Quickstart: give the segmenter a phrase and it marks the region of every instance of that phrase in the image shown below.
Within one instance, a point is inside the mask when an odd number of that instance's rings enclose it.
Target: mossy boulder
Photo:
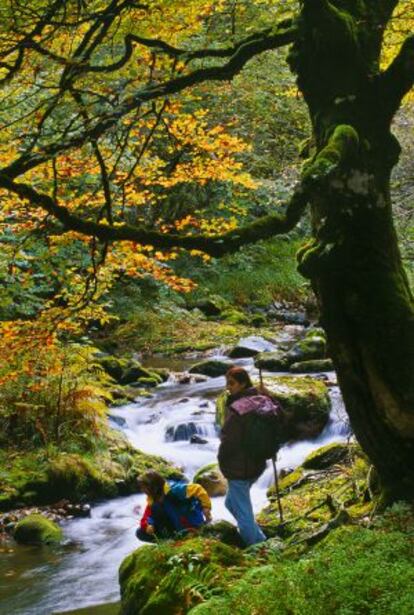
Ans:
[[[231,365],[223,361],[215,360],[207,360],[195,364],[189,369],[189,373],[196,373],[205,375],[211,377],[217,377],[225,375]]]
[[[202,312],[206,316],[219,316],[223,310],[230,308],[228,302],[219,295],[211,295],[211,296],[198,299],[194,301],[189,301],[188,306],[191,309],[196,309]]]
[[[307,376],[272,376],[266,377],[264,383],[266,387],[275,398],[279,400],[282,406],[285,410],[289,411],[292,417],[292,422],[305,422],[310,423],[315,420],[322,428],[328,420],[331,406],[329,395],[329,390],[325,383]]]
[[[282,350],[274,350],[276,351],[265,352],[261,352],[257,354],[254,361],[257,368],[273,372],[280,371],[287,371],[289,367],[289,363],[286,357],[286,352]]]
[[[63,536],[61,528],[54,522],[40,514],[33,514],[24,518],[15,525],[13,536],[17,543],[31,545],[54,544],[61,542]]]
[[[128,385],[136,382],[141,378],[152,378],[156,380],[157,384],[162,382],[162,379],[160,375],[143,367],[139,362],[134,359],[126,358],[121,358],[110,355],[105,355],[103,356],[99,356],[95,359],[110,376],[118,383],[122,385]]]
[[[307,457],[303,463],[303,468],[318,470],[325,469],[335,464],[342,463],[349,458],[350,450],[348,445],[343,443],[333,443],[322,447],[313,452]]]
[[[294,363],[290,366],[289,371],[293,373],[314,373],[321,372],[330,371],[334,370],[334,366],[331,359],[317,359],[313,360],[302,361]]]
[[[207,492],[210,497],[224,496],[227,491],[227,482],[216,463],[212,463],[200,468],[194,476],[193,482],[201,485]]]
[[[295,343],[293,347],[286,353],[285,357],[289,365],[299,362],[322,359],[326,359],[326,337],[323,329],[317,328],[313,328],[307,332],[304,338]]]
[[[203,571],[204,584],[209,584],[208,578],[214,579],[214,586],[223,588],[233,569],[244,565],[243,553],[239,550],[214,539],[197,537],[182,541],[141,547],[129,555],[122,563],[119,573],[119,579],[121,590],[121,615],[157,615],[177,615],[187,611],[200,601],[200,597],[189,589],[197,580],[197,575]]]

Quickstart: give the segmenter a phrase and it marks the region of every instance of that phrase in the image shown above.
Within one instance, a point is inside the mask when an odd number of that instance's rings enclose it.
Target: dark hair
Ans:
[[[225,375],[226,379],[230,377],[232,378],[240,384],[245,386],[247,388],[253,387],[252,382],[248,373],[245,369],[241,367],[233,366],[227,371]]]
[[[153,470],[149,470],[142,475],[138,479],[138,485],[141,490],[145,490],[151,498],[155,501],[160,499],[164,492],[165,479],[157,472]]]

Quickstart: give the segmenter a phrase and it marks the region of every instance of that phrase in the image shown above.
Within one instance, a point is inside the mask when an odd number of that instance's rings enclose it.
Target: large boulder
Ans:
[[[193,482],[201,485],[207,492],[210,497],[224,496],[227,491],[227,481],[219,469],[218,464],[212,463],[200,468],[194,476]]]
[[[206,571],[215,578],[215,587],[222,590],[236,570],[246,565],[246,561],[241,550],[232,547],[217,540],[199,537],[175,542],[144,546],[131,553],[122,563],[119,573],[119,579],[121,591],[121,615],[177,615],[188,612],[200,599],[197,592],[189,590],[202,572],[206,578]]]
[[[13,536],[17,543],[30,545],[55,544],[61,541],[63,536],[61,528],[54,522],[40,514],[33,514],[24,518],[15,525]]]
[[[282,350],[275,350],[270,352],[261,352],[256,355],[254,362],[257,368],[272,372],[283,371],[287,371],[289,368],[289,363],[286,357],[286,351]]]
[[[275,350],[275,345],[261,337],[257,336],[250,336],[240,340],[234,348],[228,353],[231,358],[240,358],[251,357],[255,356],[260,353],[265,352],[269,352]]]
[[[217,377],[225,375],[231,365],[223,361],[211,359],[197,363],[191,367],[188,371],[192,374],[200,374],[205,375],[211,377]]]
[[[283,376],[267,376],[264,381],[264,385],[275,398],[279,401],[290,417],[290,438],[296,439],[316,437],[322,430],[328,421],[331,405],[328,388],[324,382],[307,376]]]

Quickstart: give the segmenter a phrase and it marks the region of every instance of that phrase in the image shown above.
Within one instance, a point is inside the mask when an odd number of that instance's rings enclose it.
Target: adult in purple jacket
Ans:
[[[218,453],[218,460],[221,471],[228,481],[228,489],[225,501],[226,507],[235,518],[237,522],[240,534],[246,545],[252,545],[266,540],[266,536],[255,521],[250,494],[250,488],[263,472],[266,466],[266,460],[257,458],[248,448],[246,435],[253,413],[260,408],[261,411],[278,412],[278,407],[271,398],[254,387],[247,371],[239,367],[231,367],[226,374],[226,384],[229,394],[226,410],[226,416],[221,433],[221,441]]]

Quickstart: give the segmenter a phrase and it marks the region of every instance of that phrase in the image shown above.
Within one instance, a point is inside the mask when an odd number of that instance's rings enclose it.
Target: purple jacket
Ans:
[[[256,460],[246,446],[246,437],[253,414],[260,413],[268,413],[277,414],[281,408],[268,396],[258,393],[257,389],[249,388],[241,395],[229,397],[227,416],[221,432],[221,441],[218,453],[218,460],[221,471],[226,478],[232,480],[255,480],[262,474],[266,466],[266,460]]]

